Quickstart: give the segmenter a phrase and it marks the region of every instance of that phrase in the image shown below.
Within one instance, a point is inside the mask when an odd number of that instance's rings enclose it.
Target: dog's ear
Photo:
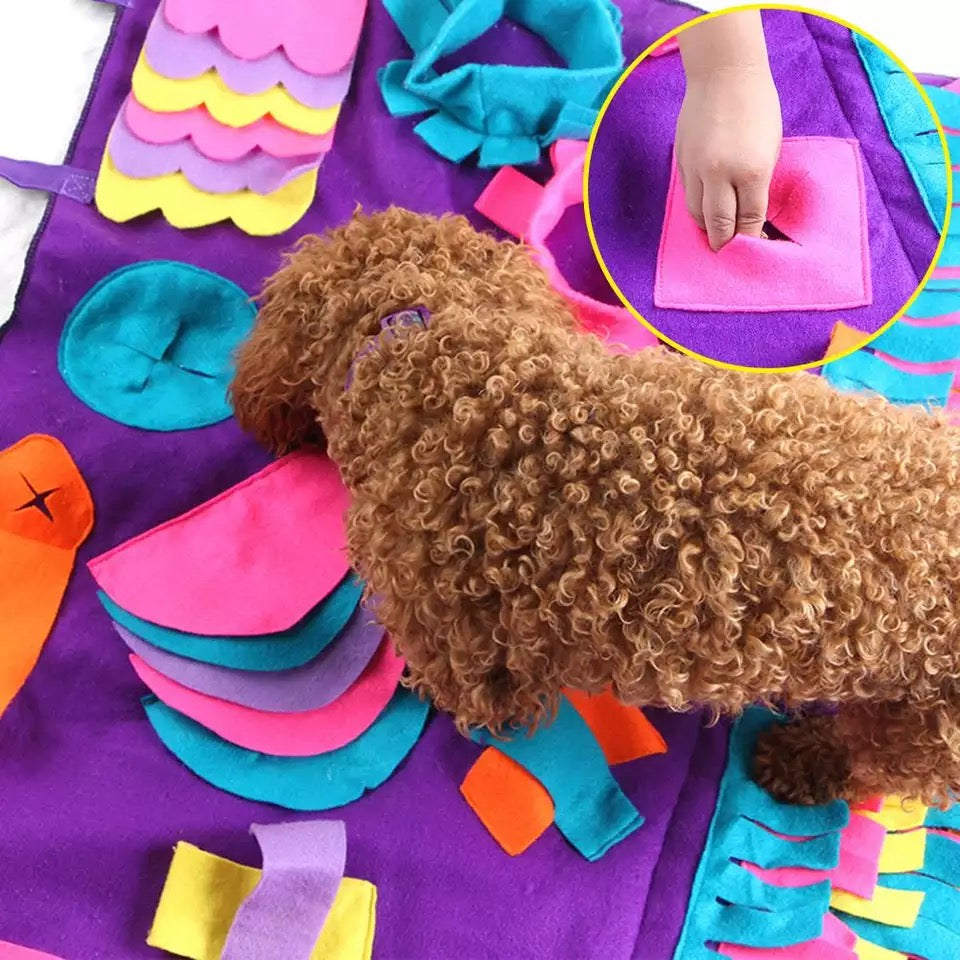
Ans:
[[[235,373],[229,392],[235,415],[241,427],[278,455],[300,446],[322,441],[313,404],[313,383],[311,376],[310,351],[305,341],[303,304],[282,271],[267,284],[253,331],[237,351]]]

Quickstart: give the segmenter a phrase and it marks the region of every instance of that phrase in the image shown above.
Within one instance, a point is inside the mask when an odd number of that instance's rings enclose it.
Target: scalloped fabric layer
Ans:
[[[280,234],[292,227],[307,211],[316,192],[317,170],[304,174],[266,197],[248,190],[221,194],[204,193],[192,185],[181,172],[156,178],[136,179],[124,176],[117,169],[105,151],[99,173],[95,197],[97,208],[108,219],[122,223],[158,209],[170,224],[179,229],[189,229],[229,220],[246,233],[255,236],[270,236]]]
[[[203,105],[188,110],[162,113],[154,112],[140,103],[131,94],[121,109],[128,127],[140,139],[147,143],[164,144],[188,140],[204,155],[214,160],[229,161],[236,160],[256,150],[281,158],[324,153],[332,149],[335,129],[318,136],[289,129],[269,115],[246,126],[232,127],[219,123]]]
[[[122,112],[116,118],[108,142],[108,151],[116,170],[125,176],[136,179],[159,177],[180,172],[196,188],[206,193],[223,194],[247,190],[263,195],[271,194],[298,177],[317,170],[324,156],[277,158],[260,151],[251,153],[235,161],[221,161],[207,158],[188,139],[162,145],[143,142],[129,129]]]
[[[165,16],[162,2],[149,28],[143,50],[149,64],[159,75],[178,80],[194,78],[212,70],[216,72],[228,88],[238,94],[255,95],[268,92],[272,87],[281,86],[298,102],[315,109],[323,109],[339,105],[348,93],[353,67],[353,58],[338,72],[320,76],[305,72],[294,65],[282,50],[275,50],[258,60],[246,60],[231,53],[210,33],[186,34],[171,26]]]
[[[236,56],[252,61],[281,48],[292,62],[303,71],[318,75],[327,75],[342,70],[352,58],[358,43],[366,8],[366,0],[340,0],[333,4],[326,4],[319,16],[315,0],[286,0],[282,3],[265,3],[261,0],[165,0],[165,15],[172,26],[185,33],[192,34],[215,31],[221,43]]]
[[[152,69],[146,59],[142,52],[132,74],[133,93],[141,104],[156,112],[174,112],[204,105],[215,119],[228,126],[243,127],[269,115],[291,129],[312,134],[326,133],[334,127],[340,112],[339,106],[318,110],[299,103],[281,87],[276,86],[264,93],[252,96],[245,96],[232,91],[215,72],[208,72],[196,78],[185,80],[170,79],[162,76]]]

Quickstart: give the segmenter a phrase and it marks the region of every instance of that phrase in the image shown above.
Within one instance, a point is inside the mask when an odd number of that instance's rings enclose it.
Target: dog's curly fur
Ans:
[[[257,327],[239,355],[233,398],[240,423],[277,452],[324,439],[353,497],[347,525],[350,555],[409,668],[410,682],[465,727],[536,721],[553,708],[562,687],[594,692],[609,686],[626,702],[733,714],[756,702],[799,709],[814,701],[839,704],[836,714],[803,717],[769,732],[757,749],[756,778],[782,799],[806,803],[892,791],[940,803],[960,786],[960,439],[941,419],[871,399],[839,395],[818,377],[727,372],[661,349],[621,357],[577,328],[573,314],[523,247],[476,232],[463,217],[430,218],[394,208],[302,242],[266,286]],[[378,338],[381,317],[420,304],[433,312],[429,327]],[[377,346],[358,360],[350,389],[344,390],[350,364],[372,337]]]

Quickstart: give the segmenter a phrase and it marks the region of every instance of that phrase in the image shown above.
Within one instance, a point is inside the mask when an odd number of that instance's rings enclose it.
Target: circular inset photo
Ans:
[[[584,188],[589,232],[601,267],[623,303],[662,339],[707,361],[762,370],[811,367],[864,345],[907,309],[931,273],[950,209],[949,165],[943,128],[922,85],[893,54],[852,26],[798,8],[765,7],[723,11],[689,22],[634,62],[615,86],[597,120],[587,157]]]

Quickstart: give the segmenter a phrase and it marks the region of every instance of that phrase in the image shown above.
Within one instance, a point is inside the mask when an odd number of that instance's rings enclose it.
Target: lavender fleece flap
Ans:
[[[121,112],[114,122],[108,145],[110,157],[119,172],[133,179],[158,177],[181,171],[188,181],[203,192],[221,194],[249,189],[263,195],[272,193],[299,176],[317,168],[322,162],[325,155],[279,158],[263,152],[251,153],[237,160],[227,162],[209,159],[188,139],[166,144],[147,144],[134,135]]]
[[[223,960],[293,960],[309,958],[332,906],[344,874],[346,851],[345,825],[341,820],[315,820],[266,825],[252,824],[250,831],[257,841],[262,853],[262,876],[253,892],[242,902],[229,931],[222,955]]]
[[[589,197],[595,232],[608,267],[626,297],[659,331],[700,354],[737,364],[768,367],[811,363],[824,357],[835,322],[842,320],[864,331],[875,331],[901,309],[930,265],[939,240],[903,158],[891,142],[849,30],[819,17],[788,11],[765,11],[763,16],[772,70],[781,97],[785,136],[827,136],[858,139],[863,153],[869,238],[873,275],[873,304],[843,311],[799,311],[778,313],[702,312],[656,308],[653,304],[654,273],[669,180],[675,123],[685,88],[680,57],[667,56],[645,60],[614,98],[601,124],[591,161]]]
[[[230,421],[201,430],[164,434],[145,433],[111,422],[78,403],[56,373],[56,352],[64,318],[83,293],[105,274],[137,259],[176,258],[220,272],[251,293],[278,267],[280,250],[302,234],[345,221],[358,203],[371,210],[395,201],[425,212],[459,211],[486,227],[472,208],[490,173],[448,163],[430,152],[406,123],[386,115],[375,81],[377,67],[406,54],[406,45],[379,3],[371,3],[360,46],[356,75],[316,202],[295,232],[279,238],[248,238],[225,224],[181,234],[155,216],[125,225],[112,224],[68,198],[55,200],[30,262],[16,314],[0,339],[0,448],[35,430],[49,432],[66,440],[96,500],[98,518],[39,664],[0,722],[0,859],[11,865],[0,890],[0,940],[25,943],[74,960],[156,960],[144,941],[161,891],[173,842],[186,835],[209,851],[248,864],[259,860],[248,824],[288,821],[289,813],[226,794],[199,780],[170,755],[150,728],[139,701],[144,690],[129,666],[127,649],[103,616],[83,564],[93,556],[211,497],[266,464],[268,457]],[[337,811],[350,839],[345,873],[373,881],[379,889],[375,954],[378,960],[523,960],[546,957],[556,960],[666,960],[682,923],[688,892],[712,810],[717,772],[703,773],[724,743],[716,731],[702,732],[702,718],[650,712],[670,752],[616,768],[620,786],[646,817],[644,825],[595,864],[584,861],[554,829],[521,857],[506,857],[461,797],[457,788],[481,749],[458,736],[448,718],[437,716],[397,772],[375,791]],[[93,96],[67,163],[94,170],[156,5],[148,0],[122,11]],[[635,56],[657,37],[694,14],[687,8],[650,0],[623,0],[627,55]],[[571,218],[556,237],[561,266],[573,283],[578,274],[596,275],[582,225]],[[498,29],[475,46],[478,57],[543,60],[541,47],[519,30]],[[682,819],[685,841],[672,846],[668,870],[660,849]],[[703,742],[711,744],[693,777],[687,784],[691,757]],[[645,920],[644,903],[657,908],[657,923]]]
[[[115,622],[113,626],[128,648],[150,666],[181,685],[216,698],[267,712],[292,713],[314,710],[327,705],[344,693],[361,674],[384,639],[384,629],[367,621],[365,612],[361,606],[344,630],[333,643],[305,665],[293,669],[265,672],[240,670],[186,658],[154,646]]]

